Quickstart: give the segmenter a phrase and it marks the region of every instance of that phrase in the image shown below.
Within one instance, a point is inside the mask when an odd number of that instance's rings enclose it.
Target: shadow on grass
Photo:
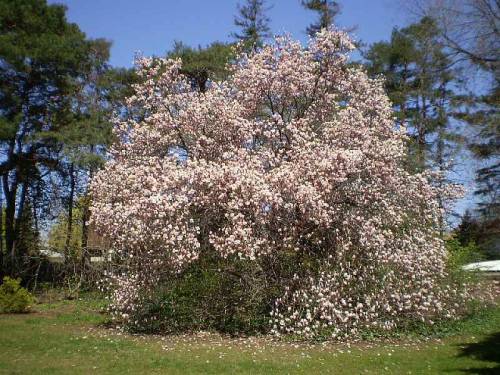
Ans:
[[[494,367],[482,368],[474,368],[462,370],[465,373],[475,374],[492,375],[500,374],[500,332],[498,332],[485,337],[482,341],[475,343],[464,344],[459,355],[461,357],[470,357],[477,360],[489,362],[494,364]]]

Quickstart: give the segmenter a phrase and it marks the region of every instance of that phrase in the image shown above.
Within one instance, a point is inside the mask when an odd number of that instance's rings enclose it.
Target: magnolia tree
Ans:
[[[99,232],[110,240],[121,261],[120,271],[110,275],[108,282],[112,289],[112,309],[125,322],[130,321],[158,285],[180,275],[206,252],[222,259],[251,262],[279,292],[268,304],[268,330],[276,334],[293,334],[308,338],[327,335],[336,338],[358,335],[364,328],[392,329],[409,320],[427,321],[456,314],[458,292],[446,282],[446,252],[437,232],[440,213],[436,199],[437,192],[425,175],[408,173],[401,167],[406,151],[405,129],[396,129],[391,106],[379,80],[369,79],[362,69],[347,64],[347,54],[354,45],[345,33],[333,30],[323,30],[305,47],[287,37],[276,38],[275,42],[250,55],[242,55],[230,66],[231,76],[226,82],[211,82],[206,93],[196,92],[182,74],[180,61],[142,58],[137,61],[137,72],[142,79],[127,105],[138,114],[130,119],[117,121],[116,131],[117,139],[105,168],[92,181],[93,200],[92,220]],[[286,272],[279,265],[285,259],[292,260]]]

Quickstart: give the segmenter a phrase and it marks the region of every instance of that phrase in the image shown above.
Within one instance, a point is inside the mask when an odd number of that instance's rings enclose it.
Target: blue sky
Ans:
[[[115,66],[131,66],[135,52],[139,51],[147,55],[163,55],[173,44],[174,40],[180,40],[191,46],[206,45],[214,41],[231,41],[230,33],[236,30],[233,21],[238,1],[233,0],[50,0],[49,3],[61,3],[67,6],[69,20],[78,24],[89,37],[103,37],[112,41],[111,64]],[[358,26],[354,34],[357,38],[369,43],[389,38],[392,28],[397,25],[404,25],[407,18],[401,10],[398,0],[343,0],[342,5],[342,12],[338,20],[340,27]],[[315,17],[314,13],[301,8],[300,0],[267,0],[272,7],[268,13],[270,18],[273,33],[290,33],[297,39],[306,40],[305,28]]]

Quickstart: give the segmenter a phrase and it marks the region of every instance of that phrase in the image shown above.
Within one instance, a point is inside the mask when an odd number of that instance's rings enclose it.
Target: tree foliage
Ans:
[[[406,127],[410,138],[407,166],[409,170],[418,171],[431,170],[437,172],[434,183],[440,185],[450,181],[450,176],[456,166],[455,159],[463,148],[465,138],[458,111],[460,101],[462,84],[460,75],[449,56],[448,52],[440,38],[440,30],[434,20],[428,17],[401,29],[394,29],[389,42],[378,42],[372,45],[365,55],[369,73],[373,76],[384,76],[387,93],[392,101],[396,117],[397,125]],[[440,198],[440,205],[444,212],[442,219],[442,232],[446,231],[446,220],[453,217],[452,206],[444,199]]]
[[[35,300],[34,298],[25,288],[21,287],[19,279],[12,279],[8,277],[4,277],[3,282],[0,286],[0,313],[24,313],[29,312]]]
[[[246,0],[245,6],[238,4],[238,14],[234,20],[234,24],[241,29],[240,31],[232,34],[237,40],[244,42],[247,48],[253,49],[262,45],[265,39],[270,37],[271,35],[269,24],[271,19],[265,13],[270,9],[266,7],[266,0]]]
[[[331,0],[302,0],[301,3],[305,9],[313,11],[317,13],[318,17],[317,21],[313,23],[307,27],[307,33],[311,36],[313,36],[322,29],[330,27],[335,23],[336,16],[340,13],[340,7],[339,2]]]
[[[468,209],[463,216],[460,223],[454,231],[456,239],[460,244],[462,246],[466,246],[470,243],[477,245],[480,253],[487,259],[500,259],[500,220],[498,216],[485,219],[485,217],[481,215],[475,217]]]
[[[228,74],[227,69],[227,65],[234,56],[233,48],[231,45],[217,42],[213,43],[205,48],[199,47],[197,49],[187,46],[181,42],[176,42],[172,51],[167,54],[167,58],[180,58],[182,62],[182,74],[189,78],[194,87],[201,92],[206,92],[208,83],[222,80],[226,78]]]
[[[469,61],[491,71],[498,69],[500,60],[500,30],[499,26],[500,12],[500,3],[496,0],[441,0],[437,1],[425,0],[416,0],[417,8],[422,15],[433,18],[440,27],[443,41],[450,50],[454,53],[456,58]]]
[[[262,330],[311,338],[355,336],[369,327],[391,330],[414,319],[427,321],[459,314],[453,302],[461,293],[446,282],[446,252],[438,232],[439,205],[436,197],[455,193],[453,188],[431,186],[425,174],[410,174],[403,169],[406,134],[394,130],[393,113],[380,81],[369,79],[361,69],[348,66],[346,53],[355,47],[345,33],[323,29],[307,47],[285,37],[249,55],[243,54],[231,66],[232,75],[225,81],[210,86],[204,94],[194,90],[179,60],[139,59],[137,72],[141,79],[127,105],[146,109],[143,117],[120,122],[115,130],[117,138],[109,162],[92,180],[92,222],[115,250],[121,265],[109,279],[115,316],[134,328],[152,321],[165,328],[165,310],[175,314],[179,301],[168,297],[180,292],[176,287],[193,278],[192,267],[199,265],[205,282],[229,283],[230,288],[209,288],[195,295],[213,302],[205,309],[214,313],[220,329],[222,321],[241,321],[241,308],[259,312]],[[251,304],[248,285],[268,291]],[[145,320],[144,311],[151,305],[153,313]],[[156,304],[159,289],[164,294]],[[191,306],[201,306],[197,299]],[[220,309],[213,309],[221,300]]]
[[[413,154],[413,159],[418,171],[444,163],[453,155],[453,148],[460,139],[459,135],[452,130],[451,119],[454,113],[454,101],[458,94],[454,91],[460,83],[457,73],[452,67],[452,62],[448,57],[443,45],[439,41],[439,29],[431,18],[423,18],[422,20],[405,28],[393,30],[390,42],[376,42],[366,53],[370,75],[383,75],[386,81],[387,92],[393,104],[397,118],[399,124],[406,125],[412,138]]]
[[[119,97],[125,81],[128,73],[110,69],[108,65],[110,43],[102,39],[88,39],[78,26],[67,21],[64,6],[47,4],[45,0],[31,0],[25,1],[1,0],[0,8],[0,171],[5,209],[3,216],[5,223],[5,253],[14,261],[20,254],[22,216],[29,204],[37,231],[43,219],[51,219],[61,207],[70,211],[69,218],[77,195],[85,193],[85,185],[88,178],[102,163],[105,148],[111,141],[110,115],[118,103],[111,103]],[[0,254],[0,270],[3,270],[3,250]],[[68,241],[72,232],[69,220]],[[10,268],[8,272],[16,274],[16,268]]]
[[[476,219],[479,226],[483,228],[481,242],[490,244],[489,252],[496,252],[498,248],[498,233],[495,229],[498,225],[500,201],[499,191],[500,187],[500,158],[499,95],[500,30],[499,26],[500,14],[500,3],[495,0],[456,0],[426,1],[417,1],[421,13],[432,18],[439,27],[440,42],[447,48],[449,58],[454,64],[462,66],[465,79],[471,84],[471,92],[459,98],[461,107],[456,116],[470,125],[468,143],[469,149],[479,161],[479,166],[476,171],[476,185],[475,194],[479,199],[476,209],[479,215]],[[472,73],[481,72],[482,78],[480,85],[470,79]]]

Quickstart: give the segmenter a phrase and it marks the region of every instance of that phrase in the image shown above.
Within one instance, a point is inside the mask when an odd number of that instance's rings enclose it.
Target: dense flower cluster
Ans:
[[[362,327],[392,328],[405,319],[429,320],[454,314],[453,290],[442,282],[446,278],[444,245],[436,234],[440,213],[436,198],[437,192],[425,175],[408,174],[401,166],[405,153],[405,129],[396,129],[390,104],[380,81],[369,79],[361,69],[347,64],[347,54],[354,46],[345,33],[324,29],[305,47],[287,37],[277,38],[275,42],[250,55],[241,55],[231,67],[231,78],[225,82],[212,82],[206,93],[197,93],[180,73],[181,61],[143,58],[138,61],[138,73],[142,79],[127,104],[137,115],[117,122],[117,139],[105,168],[93,178],[92,222],[108,238],[122,258],[122,268],[111,278],[114,282],[113,308],[125,318],[141,305],[141,299],[166,275],[180,272],[204,251],[211,251],[225,258],[234,257],[255,261],[274,282],[281,283],[283,294],[272,303],[270,327],[275,334],[289,333],[309,337],[327,334],[333,337],[356,335]],[[290,276],[277,274],[275,263],[290,253],[296,260],[296,272]]]

